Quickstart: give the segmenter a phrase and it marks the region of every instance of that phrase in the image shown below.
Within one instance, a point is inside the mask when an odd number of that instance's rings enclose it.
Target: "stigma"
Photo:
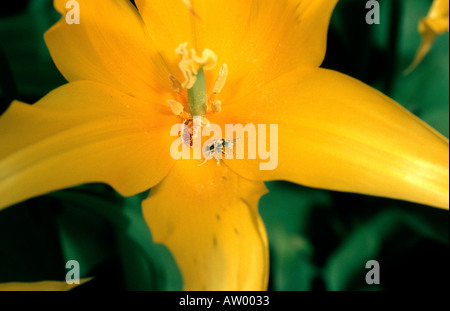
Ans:
[[[175,53],[181,56],[181,59],[178,65],[185,79],[185,80],[182,84],[183,87],[187,89],[191,89],[197,81],[197,77],[200,69],[206,70],[210,70],[216,67],[217,62],[217,58],[216,54],[212,51],[208,49],[204,49],[201,57],[197,56],[195,49],[191,49],[189,54],[187,47],[188,43],[186,42],[181,44],[175,49]]]

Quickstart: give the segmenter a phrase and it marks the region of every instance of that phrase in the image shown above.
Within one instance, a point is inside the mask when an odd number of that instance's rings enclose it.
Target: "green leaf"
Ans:
[[[448,245],[448,225],[447,229],[447,237],[441,236],[430,219],[420,217],[421,212],[417,214],[397,209],[385,209],[361,224],[357,225],[351,234],[346,238],[342,244],[329,258],[324,268],[323,277],[328,290],[378,290],[393,287],[392,282],[398,282],[395,277],[395,270],[401,269],[403,262],[397,263],[395,258],[399,258],[415,249],[420,249],[423,245],[435,240],[442,242],[438,243],[434,242],[438,250],[440,243],[445,243],[446,247],[441,244],[444,250]],[[365,281],[365,276],[368,271],[365,267],[368,260],[376,260],[380,263],[381,271],[391,271],[389,272],[380,272],[382,285],[368,285]],[[420,258],[407,258],[414,268],[415,275],[409,275],[413,280],[416,276],[416,282],[420,283],[420,278],[426,277],[433,270]],[[432,216],[442,217],[446,212],[433,209]],[[434,270],[438,271],[443,262],[436,258]],[[388,283],[382,280],[391,279]],[[440,257],[445,261],[446,257]],[[422,288],[424,284],[418,284]]]
[[[327,192],[305,188],[297,185],[284,182],[271,182],[266,184],[270,192],[261,198],[259,206],[260,213],[266,226],[269,240],[271,259],[271,285],[273,290],[312,290],[314,280],[318,275],[318,270],[314,261],[314,248],[310,238],[310,231],[316,229],[311,221],[312,210],[323,209],[331,203]]]
[[[44,41],[43,36],[44,32],[50,28],[61,16],[53,9],[53,0],[34,0],[29,3],[26,10],[19,14],[0,19],[0,42],[10,63],[11,68],[16,81],[19,95],[19,99],[29,102],[34,102],[53,89],[65,83],[65,80],[54,65]],[[0,75],[4,75],[1,70]]]
[[[70,221],[77,221],[72,225],[76,228],[70,232],[63,226],[62,236],[68,236],[64,242],[72,242],[65,245],[67,260],[72,259],[80,260],[87,270],[95,271],[99,264],[103,264],[105,259],[118,261],[121,270],[117,273],[119,282],[124,281],[124,289],[133,290],[181,290],[181,275],[170,253],[164,246],[154,244],[149,230],[142,216],[141,203],[146,193],[127,198],[122,197],[110,189],[106,191],[101,185],[88,185],[82,187],[55,192],[49,196],[60,198],[64,202],[66,214],[70,215]],[[73,216],[80,213],[85,215],[75,220]],[[89,219],[98,219],[89,226]],[[79,234],[80,227],[84,230],[84,234]]]

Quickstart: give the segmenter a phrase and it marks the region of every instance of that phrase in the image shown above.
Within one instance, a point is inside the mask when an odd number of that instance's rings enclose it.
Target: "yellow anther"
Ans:
[[[168,100],[168,102],[167,102],[171,110],[175,115],[179,116],[184,110],[184,108],[182,104],[174,100]]]
[[[210,122],[207,118],[203,117],[202,116],[201,121],[202,126],[207,127],[211,126],[210,125]]]
[[[221,67],[217,78],[214,85],[213,92],[215,94],[216,94],[220,93],[224,86],[225,85],[228,74],[228,68],[226,64],[224,63]]]
[[[216,100],[212,103],[211,108],[213,113],[217,113],[221,112],[221,106],[222,104],[220,100]]]
[[[182,92],[182,86],[178,79],[172,75],[169,75],[169,77],[171,84],[172,90],[178,94]]]
[[[174,52],[182,57],[179,63],[179,67],[183,74],[185,80],[182,84],[182,86],[188,89],[192,88],[196,81],[196,76],[200,68],[203,68],[205,70],[210,70],[214,68],[217,62],[217,58],[216,54],[212,51],[208,49],[204,49],[200,58],[194,49],[191,49],[191,53],[188,52],[187,48],[188,42],[180,44]]]

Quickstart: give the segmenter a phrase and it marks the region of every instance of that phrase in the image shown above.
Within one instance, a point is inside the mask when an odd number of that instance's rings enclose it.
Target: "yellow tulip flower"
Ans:
[[[437,36],[444,33],[449,31],[449,0],[434,0],[430,9],[426,17],[420,20],[418,30],[422,37],[421,44],[417,51],[414,59],[412,63],[409,67],[405,72],[408,73],[415,69],[427,54],[430,50]]]
[[[32,106],[15,101],[0,119],[0,208],[59,189],[92,182],[106,182],[126,197],[153,188],[143,204],[143,213],[156,242],[164,243],[172,253],[181,271],[185,290],[263,290],[267,288],[269,269],[267,237],[258,209],[258,200],[267,191],[263,181],[284,180],[312,187],[396,198],[449,209],[449,151],[448,140],[388,97],[351,77],[319,67],[324,59],[328,26],[336,0],[239,1],[235,0],[156,1],[136,0],[136,7],[127,0],[80,0],[80,24],[68,25],[63,18],[46,33],[45,40],[55,63],[69,83],[53,91]],[[200,160],[173,160],[169,150],[174,138],[169,135],[172,126],[178,123],[193,124],[193,115],[201,116],[205,124],[272,124],[278,124],[278,166],[272,170],[259,170],[262,158],[210,160],[199,166]],[[65,0],[55,0],[57,11],[66,14]]]

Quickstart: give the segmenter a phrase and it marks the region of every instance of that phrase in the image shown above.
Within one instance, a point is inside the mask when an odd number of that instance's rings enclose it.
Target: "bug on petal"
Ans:
[[[207,144],[203,151],[203,153],[205,160],[200,164],[198,165],[200,166],[204,164],[209,160],[213,158],[215,158],[218,165],[219,165],[223,155],[225,155],[226,158],[230,158],[230,156],[228,152],[232,151],[232,145],[236,140],[237,139],[231,140],[225,139],[221,138],[223,139],[217,139]]]

